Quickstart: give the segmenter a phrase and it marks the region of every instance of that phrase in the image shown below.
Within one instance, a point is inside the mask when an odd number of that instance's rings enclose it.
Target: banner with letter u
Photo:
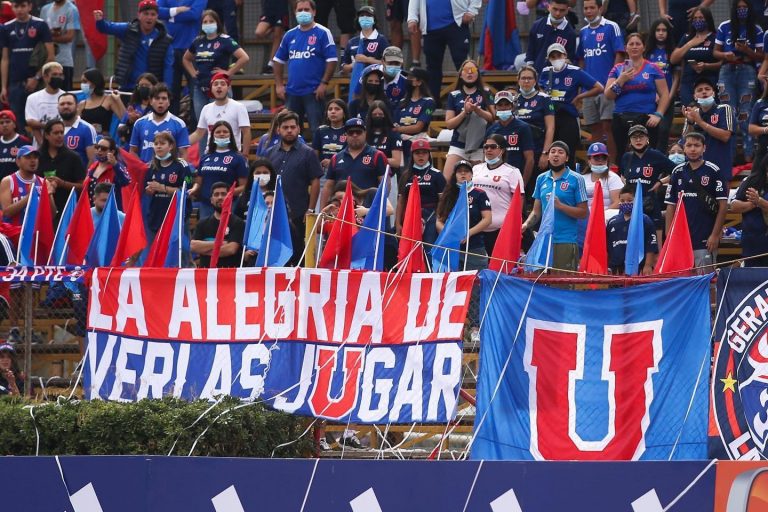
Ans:
[[[482,328],[474,440],[470,454],[474,459],[561,460],[643,460],[698,459],[706,458],[710,336],[709,275],[683,278],[620,289],[579,291],[557,289],[484,270],[480,275],[482,295],[480,312],[487,312]]]
[[[89,333],[84,381],[86,398],[127,401],[171,395],[191,400],[227,394],[249,400],[260,400],[277,409],[293,413],[359,423],[392,422],[446,422],[454,417],[462,372],[462,333],[475,272],[397,275],[385,273],[272,267],[233,269],[95,269],[91,283],[88,318]]]

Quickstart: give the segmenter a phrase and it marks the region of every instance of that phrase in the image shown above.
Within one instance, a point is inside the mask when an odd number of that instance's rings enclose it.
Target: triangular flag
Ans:
[[[522,199],[519,185],[518,185],[513,196],[511,204],[508,210],[496,241],[491,259],[489,263],[489,269],[500,272],[509,273],[517,264],[513,262],[519,261],[522,238]]]
[[[165,268],[182,268],[184,265],[184,254],[190,254],[190,238],[187,223],[187,211],[186,209],[188,205],[187,182],[184,180],[180,190],[176,192],[175,197],[177,197],[176,206],[176,212],[172,229],[169,237],[167,254],[164,264]]]
[[[71,221],[65,233],[66,238],[68,239],[66,259],[67,263],[74,265],[83,265],[87,251],[94,234],[94,227],[89,196],[88,192],[89,178],[86,178]]]
[[[550,267],[552,263],[552,237],[554,226],[554,198],[548,201],[543,214],[538,232],[534,241],[526,255],[525,264],[525,272],[532,272],[543,271]]]
[[[39,205],[40,194],[38,190],[40,183],[40,179],[36,177],[30,189],[22,223],[17,252],[17,262],[23,266],[32,266],[35,264],[32,256],[35,240],[35,228],[37,221],[37,213]]]
[[[331,231],[318,264],[318,268],[339,269],[349,269],[351,265],[351,242],[353,237],[357,232],[358,228],[356,223],[353,205],[354,200],[351,187],[351,180],[348,179],[344,198],[341,203],[336,219],[333,223]]]
[[[641,271],[639,266],[645,255],[645,245],[643,211],[643,190],[640,181],[638,181],[628,230],[625,258],[625,273],[628,275],[637,275]]]
[[[278,175],[275,190],[275,194],[266,229],[265,234],[262,238],[262,243],[257,255],[256,266],[264,267],[283,266],[290,260],[293,254],[293,245],[287,207],[284,197],[282,183],[282,178]]]
[[[77,195],[74,186],[71,190],[66,203],[62,212],[60,218],[54,237],[52,249],[48,261],[48,265],[63,265],[66,260],[67,249],[68,243],[67,232],[75,211],[77,202]],[[87,191],[82,192],[87,194]]]
[[[143,250],[147,245],[147,241],[142,212],[139,195],[140,195],[138,184],[133,184],[131,197],[128,203],[126,214],[116,247],[115,252],[110,265],[114,267],[123,265],[127,259]]]
[[[47,265],[53,245],[54,237],[53,217],[51,205],[52,198],[47,192],[47,183],[44,179],[41,188],[40,202],[38,207],[35,225],[35,235],[36,239],[33,244],[32,258],[36,265]]]
[[[389,171],[387,171],[378,188],[372,204],[363,222],[363,228],[352,238],[352,254],[351,269],[383,271],[384,265],[384,246],[386,235],[388,180]]]
[[[406,205],[398,251],[398,264],[405,264],[404,272],[424,272],[424,252],[422,243],[423,228],[420,189],[418,183],[418,179],[415,175],[408,196],[408,200]]]
[[[607,274],[607,251],[606,231],[603,192],[601,182],[599,179],[595,184],[591,210],[588,223],[579,271],[595,274]]]
[[[260,250],[262,238],[265,232],[265,226],[268,209],[262,193],[257,182],[254,182],[251,192],[246,221],[243,244],[244,250]]]
[[[237,182],[234,182],[226,195],[222,205],[218,229],[214,240],[214,244],[211,255],[209,268],[217,268],[221,247],[228,228],[229,218],[230,220],[234,192]]]
[[[694,259],[692,245],[683,198],[679,198],[675,213],[666,239],[660,251],[657,265],[655,271],[657,274],[686,271],[692,269],[694,264]]]
[[[453,271],[457,270],[460,257],[459,250],[462,240],[468,241],[469,222],[468,215],[468,197],[467,182],[462,182],[456,203],[449,215],[440,234],[437,239],[431,253],[432,271],[436,273]]]
[[[162,224],[157,232],[143,265],[145,267],[164,267],[169,250],[169,246],[171,235],[174,230],[178,213],[178,209],[177,205],[179,197],[177,192],[172,198]]]
[[[86,264],[90,267],[101,267],[109,265],[114,255],[121,229],[121,223],[118,215],[118,211],[115,198],[115,187],[112,186],[109,197],[103,211],[86,254]]]

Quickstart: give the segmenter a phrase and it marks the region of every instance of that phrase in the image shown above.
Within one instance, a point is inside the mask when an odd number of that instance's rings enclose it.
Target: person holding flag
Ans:
[[[217,182],[211,186],[211,203],[213,207],[213,215],[200,220],[197,224],[191,240],[191,248],[192,252],[200,255],[198,268],[209,268],[215,245],[215,240],[222,217],[222,207],[230,186],[223,182]],[[230,215],[224,235],[220,250],[217,268],[232,267],[240,267],[242,243],[244,238],[245,224],[237,215]]]
[[[552,238],[553,254],[552,265],[555,269],[576,271],[579,264],[579,252],[577,242],[578,220],[587,217],[588,213],[586,185],[582,176],[568,168],[567,163],[570,151],[568,145],[561,141],[554,141],[549,149],[549,169],[537,177],[534,194],[534,207],[526,220],[522,225],[523,232],[537,224],[550,201],[554,201],[554,222]]]
[[[619,193],[619,213],[607,221],[606,232],[609,273],[616,275],[625,275],[625,259],[631,220],[635,199],[635,185],[625,185]],[[643,239],[645,258],[640,264],[643,275],[650,275],[655,265],[659,249],[653,221],[648,215],[641,213]],[[637,204],[640,209],[642,204]]]
[[[56,182],[46,180],[35,175],[39,164],[39,151],[30,145],[19,147],[16,157],[18,169],[15,173],[2,179],[0,183],[0,207],[3,213],[3,221],[15,225],[22,225],[32,186],[37,186],[40,193],[47,191],[48,197],[51,202],[51,209],[54,213],[56,209],[53,198],[56,188]]]

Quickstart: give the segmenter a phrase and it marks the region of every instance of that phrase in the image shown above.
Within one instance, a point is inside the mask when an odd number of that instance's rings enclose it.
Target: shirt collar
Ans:
[[[364,36],[364,35],[361,30],[360,35],[360,43],[361,45],[363,40],[372,40],[377,39],[379,38],[379,34],[377,30],[378,29],[373,29],[373,30],[369,37]]]
[[[159,126],[161,124],[169,120],[171,113],[169,109],[163,117],[159,122],[155,121],[154,114],[155,113],[150,113],[150,119],[154,124]]]
[[[549,21],[550,17],[548,15],[547,20],[547,25],[554,28],[555,29],[560,30],[564,30],[568,24],[568,22],[567,17],[564,17],[560,24],[554,27],[553,27]]]

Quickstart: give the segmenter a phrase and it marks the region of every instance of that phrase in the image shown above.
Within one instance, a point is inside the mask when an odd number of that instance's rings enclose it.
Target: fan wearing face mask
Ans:
[[[257,159],[250,166],[250,172],[244,189],[233,208],[233,213],[246,221],[249,209],[251,192],[253,187],[257,186],[264,195],[266,200],[266,195],[274,192],[276,180],[276,174],[273,164],[267,159]]]
[[[714,84],[706,77],[700,77],[694,84],[694,94],[696,105],[684,107],[683,111],[686,121],[684,133],[693,130],[703,134],[705,138],[705,148],[704,159],[720,167],[721,177],[725,183],[729,182],[732,175],[733,160],[735,149],[735,139],[736,121],[733,108],[727,104],[717,104]]]
[[[31,129],[35,140],[38,145],[42,143],[42,129],[47,121],[58,117],[58,97],[66,91],[63,89],[64,83],[64,71],[62,65],[56,62],[48,62],[42,68],[42,76],[45,87],[39,91],[32,93],[28,98],[24,109],[27,128]]]
[[[366,5],[360,7],[357,12],[356,28],[360,30],[359,35],[351,38],[344,51],[341,62],[341,70],[345,73],[351,73],[355,62],[364,65],[379,64],[383,55],[384,49],[388,47],[389,43],[386,37],[378,32],[375,17],[375,9],[371,6]]]
[[[384,89],[384,73],[379,67],[371,66],[364,71],[362,79],[362,88],[359,97],[350,102],[349,107],[349,117],[358,117],[365,120],[371,105],[376,101],[387,101]]]
[[[571,149],[568,164],[572,169],[575,165],[575,153],[580,147],[580,136],[579,113],[582,99],[596,96],[603,92],[603,86],[593,77],[577,66],[569,64],[565,48],[562,44],[556,43],[549,47],[547,53],[550,65],[544,68],[539,79],[541,87],[548,92],[555,107],[555,128],[554,139],[564,141]]]
[[[235,194],[241,194],[248,179],[248,168],[246,160],[238,150],[231,125],[226,121],[218,121],[211,127],[207,152],[200,162],[198,171],[195,180],[198,185],[199,214],[199,218],[205,218],[213,214],[213,206],[211,202],[211,188],[214,183],[221,182],[226,183],[228,187],[237,182]]]
[[[566,18],[570,8],[569,0],[552,0],[547,7],[548,13],[535,21],[529,30],[528,45],[525,59],[527,63],[533,65],[537,72],[541,73],[544,67],[548,65],[549,55],[549,48],[556,43],[560,44],[565,48],[563,52],[569,58],[575,61],[577,34]]]
[[[496,93],[494,100],[497,120],[487,129],[486,136],[498,134],[503,138],[506,147],[505,156],[506,163],[519,170],[523,177],[525,183],[528,183],[533,173],[534,163],[534,144],[531,128],[526,122],[519,120],[515,114],[515,97],[511,91],[502,90]]]
[[[609,171],[608,158],[608,150],[606,145],[602,143],[592,143],[587,150],[588,164],[583,173],[588,200],[588,205],[591,210],[596,182],[600,181],[603,194],[604,209],[610,209],[617,208],[619,203],[619,194],[624,184],[621,178],[616,173]]]

